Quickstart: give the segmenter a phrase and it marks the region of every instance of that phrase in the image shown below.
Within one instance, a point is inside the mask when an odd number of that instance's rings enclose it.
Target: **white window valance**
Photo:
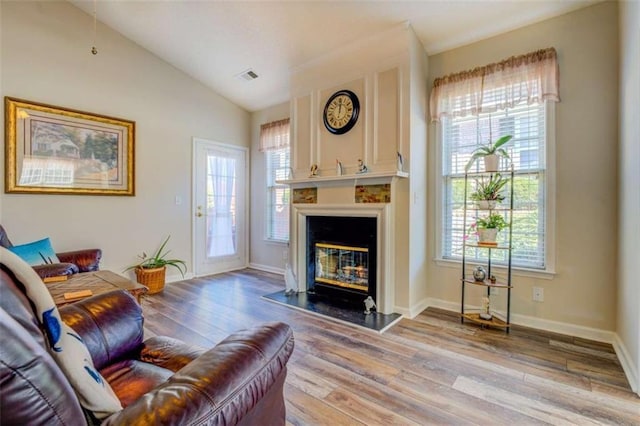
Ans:
[[[272,122],[261,125],[260,130],[260,144],[259,148],[260,152],[264,152],[286,148],[290,147],[290,118]]]
[[[438,78],[434,82],[430,98],[431,121],[438,121],[444,117],[461,117],[483,113],[489,113],[513,107],[522,103],[538,104],[548,100],[559,102],[559,73],[556,50],[552,47],[522,55],[514,56],[500,62]]]

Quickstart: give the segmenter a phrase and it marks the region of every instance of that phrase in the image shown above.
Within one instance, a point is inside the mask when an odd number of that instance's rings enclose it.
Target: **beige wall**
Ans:
[[[99,25],[97,44],[99,55],[91,56],[92,20],[90,16],[66,2],[2,2],[1,94],[45,103],[134,120],[136,124],[136,197],[0,194],[0,217],[14,243],[26,242],[49,235],[56,250],[63,250],[97,246],[104,251],[103,267],[118,272],[136,259],[136,254],[155,249],[165,235],[171,234],[170,248],[175,256],[191,262],[191,165],[192,137],[196,136],[217,141],[248,146],[250,141],[250,117],[248,113],[105,26]],[[182,203],[176,206],[175,196],[181,197]]]
[[[640,2],[620,2],[620,143],[619,160],[619,217],[618,248],[619,254],[617,320],[617,334],[620,339],[621,347],[626,349],[625,359],[623,364],[634,390],[640,394],[640,281],[638,277],[638,262],[640,258],[640,101]]]
[[[536,327],[553,328],[560,323],[574,325],[573,333],[586,326],[585,335],[596,330],[614,331],[616,327],[617,194],[618,86],[618,48],[617,3],[606,2],[460,48],[429,57],[430,88],[434,78],[498,61],[507,57],[553,46],[557,49],[560,67],[560,93],[562,101],[556,107],[556,273],[551,279],[527,277],[515,272],[512,311],[515,321]],[[459,265],[449,267],[436,264],[435,239],[438,232],[435,222],[429,221],[429,295],[441,304],[459,304]],[[437,141],[435,125],[429,125],[429,186],[431,218],[435,215],[436,204],[434,199],[436,175],[434,156]],[[533,303],[532,286],[544,287],[544,303]]]
[[[265,155],[259,151],[260,126],[266,123],[287,118],[290,114],[290,104],[286,102],[260,111],[254,112],[251,117],[251,184],[250,221],[251,225],[250,234],[250,265],[261,269],[280,272],[284,271],[287,260],[282,256],[288,256],[288,244],[265,240],[266,230],[266,208],[267,204],[265,175],[266,171],[266,162]]]

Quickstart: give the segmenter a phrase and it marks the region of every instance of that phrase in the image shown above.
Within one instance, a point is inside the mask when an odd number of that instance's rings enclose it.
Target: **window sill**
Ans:
[[[553,280],[556,276],[556,272],[551,270],[542,270],[530,269],[519,267],[512,267],[512,272],[514,276],[527,277],[549,280]],[[452,268],[460,268],[461,261],[459,260],[437,258],[433,260],[438,266]],[[492,264],[492,267],[500,271],[506,271],[507,267],[500,265],[496,265]],[[481,263],[473,262],[466,262],[471,265],[481,265]]]
[[[289,241],[287,240],[279,240],[267,238],[265,238],[264,241],[265,243],[269,243],[271,244],[288,246],[289,245]]]

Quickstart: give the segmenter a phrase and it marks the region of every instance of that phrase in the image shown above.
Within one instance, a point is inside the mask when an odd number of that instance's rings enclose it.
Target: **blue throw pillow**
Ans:
[[[53,249],[49,237],[41,240],[26,244],[11,247],[8,249],[24,260],[31,266],[54,263],[61,263]]]

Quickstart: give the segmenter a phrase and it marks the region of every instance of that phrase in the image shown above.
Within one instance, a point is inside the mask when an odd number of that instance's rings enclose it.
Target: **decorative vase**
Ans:
[[[474,270],[473,272],[473,276],[476,282],[483,282],[486,278],[486,271],[482,266],[477,266]]]
[[[484,161],[485,169],[486,172],[494,172],[498,171],[499,161],[499,156],[496,154],[492,154],[483,157]]]
[[[496,206],[496,200],[480,200],[476,201],[478,208],[482,210],[490,210],[495,208]]]
[[[498,230],[497,228],[479,228],[477,229],[478,235],[478,242],[481,243],[491,243],[495,244]]]
[[[154,294],[163,291],[165,283],[166,266],[158,268],[136,268],[135,272],[138,283],[142,284],[148,287],[148,294]]]

